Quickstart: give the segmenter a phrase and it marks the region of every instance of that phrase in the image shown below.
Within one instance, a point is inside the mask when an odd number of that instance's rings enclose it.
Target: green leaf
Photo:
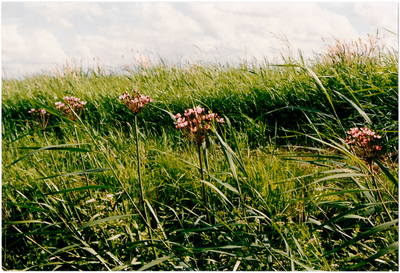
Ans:
[[[44,150],[53,150],[66,151],[83,152],[93,152],[90,150],[88,150],[80,148],[76,148],[60,147],[51,147],[53,148],[48,148]],[[43,147],[10,147],[10,149],[40,149]],[[87,143],[82,143],[80,144],[65,144],[68,145],[84,145]]]
[[[358,177],[362,177],[366,176],[365,174],[353,173],[340,173],[342,174],[338,174],[325,177],[319,179],[307,184],[307,185],[290,190],[286,191],[280,194],[284,194],[301,189],[309,186],[313,184],[314,184],[328,180],[336,179],[341,178],[349,178]]]
[[[228,149],[228,151],[232,153],[232,157],[235,163],[238,167],[240,171],[244,173],[247,178],[248,176],[247,171],[243,162],[243,160],[239,150],[239,146],[235,131],[232,126],[230,120],[225,115],[224,117],[235,142],[235,144],[238,155],[224,142],[223,141],[223,145]],[[221,141],[222,139],[214,128],[213,128],[219,139]]]
[[[368,263],[384,255],[391,253],[395,251],[398,251],[399,247],[399,243],[398,241],[391,244],[386,248],[382,249],[378,252],[361,262],[357,264],[350,267],[349,269],[353,269],[354,268],[359,267]]]
[[[389,169],[384,166],[380,161],[375,158],[374,160],[377,164],[382,170],[392,183],[397,187],[398,187],[398,180],[390,173]]]
[[[35,129],[37,130],[32,130],[27,133],[20,136],[16,138],[5,144],[6,145],[8,145],[16,141],[25,137],[25,136],[33,134],[33,133],[43,131],[42,129]],[[47,129],[54,128],[58,128],[61,126],[57,125],[55,126],[49,126],[45,128]]]
[[[365,204],[361,205],[349,210],[342,213],[321,224],[320,224],[318,228],[328,225],[334,222],[336,222],[340,219],[352,214],[357,211],[370,207],[374,207],[381,204],[382,203],[368,203],[370,204]]]
[[[107,170],[110,170],[110,168],[95,168],[97,169],[92,169],[76,171],[76,172],[69,173],[58,175],[51,176],[42,178],[38,178],[37,180],[41,180],[53,178],[58,177],[68,176],[79,175],[93,173],[103,172]]]
[[[172,255],[168,256],[165,256],[152,261],[149,263],[138,269],[138,271],[143,271],[148,269],[173,257]]]
[[[336,93],[341,97],[351,104],[359,113],[365,120],[368,124],[372,125],[372,121],[371,120],[368,116],[357,104],[353,102],[342,94],[336,91],[333,91]]]
[[[215,130],[214,134],[215,133],[219,140],[223,149],[222,149],[224,153],[225,157],[228,162],[232,175],[235,180],[237,185],[237,189],[241,197],[241,189],[238,177],[236,170],[236,166],[235,163],[242,167],[240,168],[245,174],[247,177],[247,173],[246,170],[241,162],[235,153],[229,146]]]
[[[40,220],[22,220],[20,221],[14,221],[4,222],[4,224],[27,224],[34,223],[47,224],[52,225],[52,223],[47,222]]]
[[[158,225],[158,226],[161,230],[165,239],[167,239],[167,237],[161,224],[153,208],[150,203],[149,203],[147,199],[144,199],[145,202],[149,208],[152,214]]]
[[[308,271],[314,271],[314,269],[309,267],[309,266],[306,265],[291,257],[284,252],[283,251],[271,248],[272,251],[281,255],[285,257],[290,260],[290,261],[295,263],[302,267]]]
[[[382,224],[374,227],[367,231],[350,240],[344,244],[324,254],[324,256],[330,255],[331,254],[343,248],[353,244],[363,239],[368,237],[373,234],[377,233],[384,230],[389,227],[397,223],[398,223],[398,219],[395,219],[395,220],[388,222]]]
[[[203,183],[204,183],[210,187],[215,191],[225,200],[233,207],[234,207],[234,206],[226,196],[216,187],[212,184],[206,181],[202,180],[200,181]]]
[[[54,192],[52,192],[44,195],[52,195],[66,193],[66,192],[79,191],[90,189],[97,189],[95,188],[104,189],[108,189],[112,187],[108,186],[99,186],[96,185],[92,186],[87,186],[81,187],[70,189]]]
[[[38,208],[25,205],[13,203],[14,202],[4,201],[3,200],[3,204],[5,203],[16,206],[23,208],[25,208],[37,211],[47,211],[41,208]]]
[[[58,150],[71,151],[75,151],[78,149],[80,152],[80,149],[76,148],[65,148],[65,146],[74,146],[79,144],[62,144],[60,145],[51,145],[43,147],[39,147],[39,148],[20,158],[15,161],[6,167],[6,168],[11,166],[23,159],[31,155],[39,152],[45,150]],[[29,149],[33,149],[35,147],[25,147],[25,148]],[[24,149],[24,147],[19,147],[17,148],[20,149]],[[86,143],[84,143],[80,145],[84,145]]]
[[[331,115],[319,110],[310,108],[300,107],[289,106],[285,106],[285,107],[278,108],[263,114],[262,115],[270,114],[271,113],[285,109],[293,109],[302,111],[306,111],[315,113],[321,115],[321,116],[325,116],[329,118],[333,119],[335,118]],[[257,119],[259,119],[258,117]]]
[[[78,244],[72,244],[74,245],[70,245],[62,248],[52,253],[53,256],[59,253],[71,250],[72,249],[80,248],[80,245]]]
[[[91,226],[96,225],[107,222],[112,221],[113,221],[125,218],[136,215],[138,214],[128,214],[126,215],[121,215],[113,216],[109,217],[94,221],[86,223],[86,224],[82,226],[77,230],[80,230]]]
[[[233,186],[228,183],[224,182],[221,180],[217,178],[213,175],[208,175],[217,182],[231,191],[237,194],[239,194],[239,193]],[[231,175],[231,173],[227,173],[230,175]]]
[[[357,193],[367,191],[377,191],[380,189],[370,189],[372,190],[366,189],[360,189],[356,190],[346,190],[335,192],[323,194],[318,196],[318,198],[321,197],[325,197],[333,195],[347,194],[350,193]],[[325,189],[331,189],[333,188],[325,187]],[[323,189],[323,187],[319,188],[317,189]]]

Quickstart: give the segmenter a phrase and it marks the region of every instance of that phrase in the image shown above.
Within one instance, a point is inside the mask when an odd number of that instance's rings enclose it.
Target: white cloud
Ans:
[[[33,31],[22,29],[16,24],[2,25],[3,62],[7,67],[29,62],[40,64],[52,62],[63,63],[62,59],[67,57],[64,50],[69,51],[70,57],[92,60],[99,57],[103,63],[117,66],[125,63],[130,64],[134,58],[139,58],[141,53],[147,56],[152,53],[156,61],[159,53],[163,59],[176,61],[178,56],[188,59],[207,61],[237,61],[254,56],[258,59],[265,57],[271,58],[285,50],[284,36],[286,36],[295,54],[298,48],[311,54],[311,49],[317,52],[326,51],[326,46],[322,40],[322,36],[327,39],[334,37],[346,40],[357,39],[361,34],[352,25],[347,17],[323,8],[317,3],[280,3],[276,2],[230,3],[178,3],[159,2],[106,4],[82,2],[30,2],[25,4],[37,15],[39,13],[47,22],[39,28],[30,26]],[[354,5],[357,12],[363,15],[372,28],[376,26],[391,28],[397,17],[397,4],[359,3]]]
[[[145,3],[137,9],[133,15],[136,19],[140,19],[140,25],[114,25],[100,29],[106,39],[99,36],[93,36],[89,39],[75,41],[74,44],[78,45],[83,43],[90,44],[90,48],[93,49],[92,54],[101,54],[106,57],[101,59],[112,60],[114,63],[121,59],[120,55],[138,57],[137,52],[144,54],[149,53],[156,55],[160,53],[161,57],[169,59],[176,57],[177,54],[182,55],[193,53],[193,44],[203,48],[215,43],[214,39],[204,34],[201,26],[194,20],[178,11],[174,10],[170,4],[164,3]],[[105,53],[103,48],[99,48],[99,44],[109,49]],[[157,57],[152,58],[157,60]]]
[[[37,58],[43,62],[50,62],[54,60],[59,60],[68,57],[62,48],[62,47],[59,43],[56,37],[51,33],[45,30],[38,30],[33,33],[32,42],[33,40],[31,52],[37,54]]]
[[[3,62],[10,62],[14,60],[14,56],[23,55],[30,51],[30,47],[28,43],[24,38],[18,31],[18,27],[15,23],[10,25],[2,25],[2,58]]]
[[[11,25],[2,25],[2,65],[5,70],[14,71],[20,67],[20,64],[33,64],[29,67],[37,71],[43,68],[54,67],[54,62],[62,63],[68,56],[63,50],[56,37],[48,31],[40,29],[30,33],[20,31],[17,25],[11,24]]]
[[[232,49],[244,51],[245,47],[249,54],[255,52],[259,52],[259,54],[271,57],[271,48],[280,49],[285,45],[282,44],[283,36],[286,36],[293,49],[312,50],[318,51],[326,49],[322,41],[321,36],[328,36],[332,35],[346,39],[358,37],[358,33],[351,25],[348,19],[341,15],[335,14],[319,7],[318,3],[249,3],[245,4],[241,3],[194,3],[190,5],[191,13],[199,25],[203,26],[203,32],[215,38],[216,46],[221,45],[229,45]]]
[[[187,37],[195,37],[198,35],[202,35],[202,29],[200,25],[192,19],[174,10],[168,3],[158,3],[154,4],[150,3],[144,3],[142,7],[136,12],[136,16],[142,20],[141,26],[148,30],[152,31],[152,34],[157,36],[163,42],[173,42],[177,39],[181,40]]]
[[[355,11],[363,17],[370,25],[372,30],[376,31],[377,28],[385,28],[389,30],[398,33],[398,3],[355,3]]]
[[[68,20],[72,15],[82,14],[98,16],[104,16],[104,11],[97,4],[80,2],[27,2],[26,4],[28,8],[37,12],[45,16],[45,17],[48,22],[56,24],[65,28],[72,28],[73,24]]]

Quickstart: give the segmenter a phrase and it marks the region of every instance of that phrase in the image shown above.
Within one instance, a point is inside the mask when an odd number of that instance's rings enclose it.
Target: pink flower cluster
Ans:
[[[349,145],[361,156],[368,161],[371,161],[382,148],[382,146],[379,146],[379,139],[381,139],[381,136],[370,129],[366,127],[360,129],[356,127],[350,129],[350,131],[346,133],[350,135],[346,137],[345,142]]]
[[[45,129],[48,124],[48,122],[50,114],[46,112],[46,110],[42,108],[36,110],[34,109],[30,109],[32,110],[28,111],[34,118],[37,124],[41,129]]]
[[[72,110],[78,115],[80,115],[84,109],[84,107],[87,103],[86,101],[82,101],[78,98],[74,97],[69,97],[67,96],[63,99],[67,102],[65,103],[61,102],[57,102],[55,103],[56,107],[57,110],[61,110],[68,117],[72,120],[76,120],[76,117],[71,110]]]
[[[124,101],[125,105],[135,114],[139,113],[144,106],[149,103],[153,101],[149,96],[145,96],[140,94],[139,92],[134,89],[133,92],[133,99],[132,97],[128,92],[124,92],[119,98],[119,99]]]
[[[31,110],[27,112],[31,114],[37,113],[41,113],[39,114],[44,115],[46,114],[46,110],[42,108],[37,110],[33,109],[31,109]]]
[[[174,117],[176,118],[175,127],[177,129],[183,129],[183,131],[190,140],[194,140],[198,145],[201,145],[205,138],[207,131],[211,129],[211,122],[215,119],[219,123],[224,123],[224,119],[218,117],[217,113],[205,113],[205,109],[198,106],[193,109],[186,109],[183,116],[179,113]]]

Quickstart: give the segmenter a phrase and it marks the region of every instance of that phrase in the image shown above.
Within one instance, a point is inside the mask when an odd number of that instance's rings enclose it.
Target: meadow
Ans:
[[[238,271],[339,270],[394,271],[398,268],[398,51],[381,46],[372,35],[369,40],[350,43],[337,42],[325,53],[318,54],[312,59],[282,55],[278,63],[263,62],[243,63],[237,66],[216,63],[152,64],[143,62],[127,68],[125,73],[107,73],[101,66],[86,72],[72,62],[51,73],[2,80],[2,270],[115,270],[201,270]],[[218,115],[224,122],[212,122],[199,143],[176,128],[178,115],[198,106]],[[134,89],[152,99],[137,114],[132,112],[119,96]],[[365,128],[375,131],[374,146],[362,147],[348,143],[351,128]],[[72,96],[84,101],[82,113],[65,114],[56,107],[56,102],[65,103]],[[31,109],[44,109],[46,114],[30,113]]]

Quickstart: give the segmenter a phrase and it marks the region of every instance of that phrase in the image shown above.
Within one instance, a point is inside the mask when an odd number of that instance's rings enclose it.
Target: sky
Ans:
[[[78,1],[64,2],[57,1],[47,2],[36,2],[28,1],[10,2],[2,1],[1,6],[1,57],[3,77],[15,77],[52,71],[57,67],[61,70],[62,66],[67,64],[84,68],[94,68],[99,65],[110,71],[117,71],[127,66],[131,67],[148,62],[157,64],[161,59],[166,62],[180,64],[197,62],[232,63],[268,60],[270,62],[289,52],[296,55],[300,49],[305,57],[312,57],[316,53],[326,52],[328,44],[333,44],[335,38],[347,41],[368,38],[368,34],[375,35],[379,28],[379,36],[388,47],[398,48],[398,2],[270,2],[266,1],[250,2],[227,2],[223,1],[203,2],[180,1],[168,2],[131,1],[127,2]]]

